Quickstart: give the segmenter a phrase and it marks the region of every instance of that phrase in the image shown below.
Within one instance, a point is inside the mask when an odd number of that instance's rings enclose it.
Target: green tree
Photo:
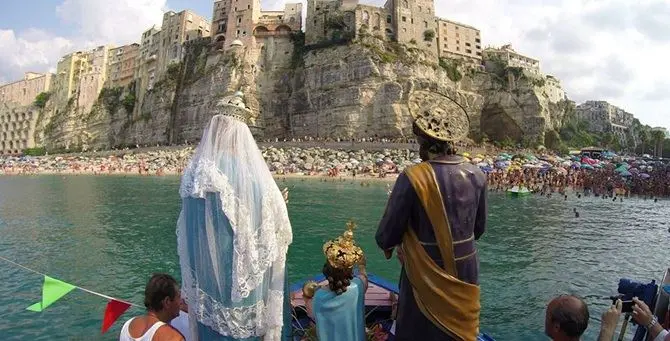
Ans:
[[[36,96],[34,103],[35,106],[42,109],[46,106],[46,104],[50,98],[51,94],[50,92],[42,92]]]

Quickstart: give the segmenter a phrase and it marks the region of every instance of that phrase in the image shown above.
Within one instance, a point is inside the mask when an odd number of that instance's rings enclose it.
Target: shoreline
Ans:
[[[165,171],[160,175],[155,172],[140,174],[137,172],[117,172],[73,171],[65,171],[61,172],[55,171],[39,171],[41,172],[15,173],[10,173],[0,172],[0,178],[5,177],[61,176],[72,176],[123,177],[149,177],[153,178],[168,177],[181,177],[183,172],[173,171]],[[273,178],[277,181],[295,180],[299,179],[303,180],[306,179],[317,180],[325,182],[350,181],[376,182],[385,183],[394,183],[400,174],[389,174],[385,177],[381,178],[377,176],[363,175],[351,176],[353,175],[340,175],[333,177],[326,174],[309,175],[298,173],[290,173],[288,174],[272,174]]]

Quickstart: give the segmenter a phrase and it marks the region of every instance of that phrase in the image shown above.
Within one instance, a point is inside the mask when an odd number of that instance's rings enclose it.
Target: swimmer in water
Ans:
[[[580,215],[576,208],[574,208],[573,211],[575,215],[576,218],[579,218]]]

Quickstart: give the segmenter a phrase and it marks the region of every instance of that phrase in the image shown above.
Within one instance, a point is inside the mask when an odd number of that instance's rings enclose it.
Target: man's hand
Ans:
[[[613,339],[618,322],[620,316],[622,311],[622,301],[618,299],[614,305],[613,305],[607,310],[602,314],[602,319],[599,341],[610,341]]]
[[[632,299],[634,303],[633,307],[633,311],[632,315],[635,322],[642,326],[646,326],[650,324],[654,316],[649,307],[642,301],[636,297]]]
[[[393,248],[390,249],[386,250],[384,250],[385,259],[386,258],[387,260],[391,258],[393,254]]]
[[[282,195],[285,201],[285,203],[286,203],[290,202],[288,200],[288,188],[284,188],[282,191]]]

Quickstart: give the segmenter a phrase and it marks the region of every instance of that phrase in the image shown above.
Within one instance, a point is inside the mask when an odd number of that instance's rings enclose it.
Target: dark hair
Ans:
[[[418,137],[418,141],[420,146],[432,154],[443,155],[455,155],[457,151],[449,142],[441,141],[435,139],[429,136],[419,128],[417,124],[413,122],[413,133]]]
[[[328,261],[326,261],[322,271],[324,275],[328,281],[329,289],[337,295],[340,295],[345,292],[350,284],[353,277],[353,269],[339,269],[332,267]]]
[[[587,328],[589,319],[589,313],[588,308],[584,301],[578,297],[570,295],[564,295],[558,299],[556,304],[550,312],[549,312],[552,323],[558,323],[562,332],[567,336],[576,338],[581,336]],[[577,300],[579,307],[575,307],[575,301],[570,300]]]
[[[179,288],[176,280],[171,276],[167,274],[154,274],[148,282],[145,289],[145,293],[144,304],[147,309],[151,311],[159,311],[163,310],[163,300],[167,297],[174,299],[176,296]]]

